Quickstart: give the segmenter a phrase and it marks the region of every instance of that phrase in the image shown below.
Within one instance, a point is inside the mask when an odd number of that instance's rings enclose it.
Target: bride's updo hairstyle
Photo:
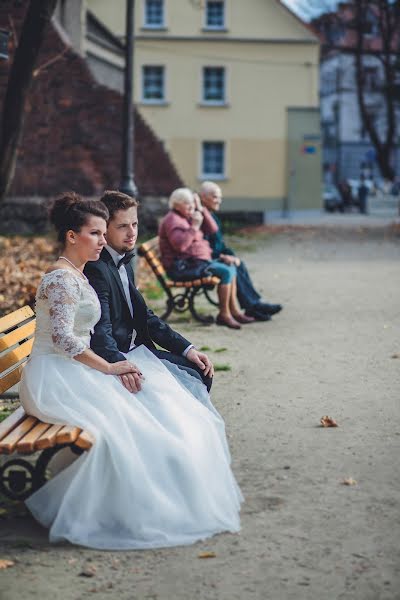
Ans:
[[[56,230],[59,242],[65,244],[66,235],[67,231],[71,230],[78,233],[87,222],[90,216],[94,216],[101,217],[107,222],[109,218],[109,213],[107,207],[99,200],[84,199],[75,192],[67,192],[60,195],[54,202],[49,212],[50,220]]]

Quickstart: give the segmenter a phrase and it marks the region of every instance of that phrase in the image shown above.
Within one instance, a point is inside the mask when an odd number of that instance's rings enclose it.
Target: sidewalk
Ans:
[[[319,226],[340,226],[352,228],[353,227],[386,227],[393,224],[400,224],[400,216],[390,208],[386,209],[375,210],[367,215],[356,213],[330,213],[320,210],[291,211],[284,217],[282,211],[266,211],[264,215],[264,224],[269,225],[278,225]]]

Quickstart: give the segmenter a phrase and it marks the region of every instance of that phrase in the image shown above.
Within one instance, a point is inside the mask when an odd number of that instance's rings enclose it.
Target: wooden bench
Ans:
[[[0,492],[12,499],[23,500],[44,484],[49,476],[48,467],[55,454],[68,445],[74,453],[80,454],[92,446],[93,440],[89,433],[71,425],[46,423],[26,414],[23,408],[19,407],[0,424],[0,454],[11,455],[35,455],[28,460],[20,456],[8,459],[0,465]],[[20,381],[22,369],[30,354],[32,347],[36,321],[32,310],[28,305],[0,319],[0,395],[8,390]]]
[[[167,319],[173,310],[179,313],[189,310],[192,316],[199,322],[209,324],[214,322],[213,316],[203,316],[196,311],[195,304],[195,300],[202,295],[214,306],[218,306],[218,301],[211,296],[212,290],[219,284],[220,280],[217,276],[207,276],[191,281],[175,281],[169,278],[161,262],[160,258],[159,241],[158,237],[154,237],[138,247],[138,254],[146,260],[167,296],[165,312],[160,316],[163,320]]]

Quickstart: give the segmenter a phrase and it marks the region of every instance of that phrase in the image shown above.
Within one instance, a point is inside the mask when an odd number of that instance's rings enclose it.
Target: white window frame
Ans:
[[[226,174],[227,170],[227,145],[226,141],[222,140],[202,140],[200,148],[200,175],[199,179],[202,180],[208,179],[217,180],[221,181],[227,178]],[[222,144],[223,152],[223,169],[222,173],[204,172],[205,160],[205,143],[215,143]]]
[[[143,64],[141,67],[141,102],[144,104],[167,104],[166,97],[166,69],[165,65],[159,64]],[[163,75],[163,87],[162,91],[163,93],[163,97],[159,99],[155,98],[145,98],[145,68],[161,68]]]
[[[222,65],[203,65],[201,73],[201,104],[209,106],[225,106],[227,103],[227,68]],[[223,75],[223,98],[216,100],[210,99],[206,99],[205,94],[206,87],[205,86],[205,69],[222,69]]]
[[[165,15],[166,11],[166,0],[161,0],[162,6],[162,22],[158,24],[154,24],[150,23],[147,22],[147,4],[148,0],[143,0],[143,23],[142,28],[145,29],[157,30],[166,28],[166,19]]]
[[[204,24],[203,29],[211,31],[222,31],[227,29],[227,17],[226,10],[227,12],[226,0],[206,0],[204,8]],[[213,1],[220,1],[223,6],[223,25],[209,25],[207,21],[208,11],[208,4]]]

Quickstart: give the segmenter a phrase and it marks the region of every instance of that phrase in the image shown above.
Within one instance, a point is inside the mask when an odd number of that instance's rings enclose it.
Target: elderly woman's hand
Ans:
[[[203,220],[203,215],[201,212],[197,211],[195,211],[192,216],[191,219],[192,227],[198,230],[199,230],[202,224]]]

